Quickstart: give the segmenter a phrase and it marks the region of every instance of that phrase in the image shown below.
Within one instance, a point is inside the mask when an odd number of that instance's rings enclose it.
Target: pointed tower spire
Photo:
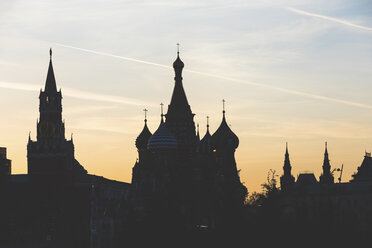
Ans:
[[[291,174],[291,166],[289,156],[288,148],[288,144],[286,141],[286,145],[285,158],[284,165],[283,170],[284,168],[284,174],[288,174],[287,175]]]
[[[57,90],[55,78],[54,73],[52,62],[52,49],[50,48],[49,52],[50,58],[49,65],[46,82],[45,85],[45,92],[48,93],[48,94],[57,92]]]
[[[327,142],[325,142],[325,147],[324,158],[324,162],[323,167],[325,165],[329,165],[330,166],[328,153],[327,146]]]
[[[324,159],[322,168],[323,170],[322,174],[320,177],[320,182],[323,183],[334,183],[334,178],[331,172],[331,167],[329,159],[328,151],[327,146],[327,142],[325,142],[325,146]]]
[[[287,152],[284,154],[289,156],[288,149],[288,142],[286,142],[286,151]]]
[[[285,161],[284,159],[283,174],[281,178],[280,177],[281,188],[283,191],[287,191],[292,188],[293,185],[295,181],[295,178],[292,176],[291,171],[292,168],[290,162],[288,148],[288,144],[286,141]]]

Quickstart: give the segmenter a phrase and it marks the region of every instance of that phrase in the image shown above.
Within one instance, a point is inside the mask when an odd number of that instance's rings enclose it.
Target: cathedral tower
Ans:
[[[188,153],[196,150],[197,141],[197,137],[195,131],[194,115],[191,111],[183,86],[182,72],[184,65],[179,56],[179,50],[177,53],[177,58],[173,64],[173,66],[175,73],[175,84],[172,96],[170,105],[168,107],[168,111],[166,115],[166,124],[168,128],[176,137],[178,145],[178,150],[182,152]]]

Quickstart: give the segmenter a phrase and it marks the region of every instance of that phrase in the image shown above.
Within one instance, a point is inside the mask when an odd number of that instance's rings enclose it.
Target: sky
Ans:
[[[362,162],[365,151],[372,152],[372,2],[368,0],[276,0],[268,1],[218,0],[190,1],[167,0],[155,1],[83,0],[12,0],[0,0],[0,146],[7,147],[9,157],[12,161],[12,174],[27,173],[26,147],[29,131],[36,140],[36,121],[38,117],[38,97],[40,88],[44,87],[49,59],[49,47],[53,48],[53,64],[58,88],[62,88],[63,102],[63,117],[66,121],[66,136],[73,134],[76,158],[90,173],[121,181],[130,182],[132,169],[138,155],[134,143],[143,126],[144,108],[148,109],[148,124],[151,131],[155,131],[160,121],[160,103],[169,104],[174,84],[172,64],[176,57],[176,44],[180,42],[180,56],[184,63],[184,87],[202,137],[206,130],[206,116],[210,116],[210,128],[213,133],[218,127],[222,118],[222,99],[226,100],[226,119],[241,141],[236,153],[236,159],[241,178],[249,192],[258,191],[271,169],[281,176],[286,142],[288,143],[293,175],[312,171],[318,179],[321,173],[325,143],[327,140],[332,169],[344,166],[342,181],[347,182]]]

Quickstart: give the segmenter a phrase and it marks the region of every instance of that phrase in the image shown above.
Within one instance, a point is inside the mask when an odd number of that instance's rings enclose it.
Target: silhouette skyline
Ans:
[[[311,16],[300,15],[286,8],[291,7],[311,13],[332,17],[369,28],[370,16],[363,11],[369,8],[368,3],[347,3],[336,6],[332,3],[304,1],[290,6],[285,2],[275,2],[240,4],[235,2],[217,3],[202,3],[192,2],[179,6],[163,2],[145,3],[140,1],[129,5],[115,1],[78,6],[55,2],[35,2],[31,5],[24,0],[13,3],[1,3],[1,32],[4,36],[0,59],[0,103],[4,106],[3,115],[6,120],[0,123],[1,146],[7,147],[8,156],[13,162],[13,173],[23,173],[27,171],[25,143],[29,130],[34,140],[37,133],[30,128],[35,125],[37,113],[36,100],[45,77],[45,50],[53,46],[55,71],[58,86],[64,93],[64,116],[67,121],[66,137],[73,133],[78,147],[77,156],[90,172],[121,181],[130,181],[130,169],[137,155],[132,145],[140,130],[138,123],[143,120],[143,108],[148,109],[148,128],[153,131],[158,127],[159,102],[170,103],[170,69],[151,66],[65,48],[55,45],[59,43],[170,66],[177,48],[175,44],[180,41],[184,61],[190,70],[204,72],[337,99],[371,105],[369,96],[371,75],[370,32],[350,26]],[[292,172],[294,176],[305,170],[312,170],[318,179],[322,171],[324,142],[328,141],[332,166],[337,168],[344,164],[343,180],[348,181],[361,163],[365,150],[371,150],[372,129],[369,125],[372,121],[367,109],[295,95],[186,72],[184,86],[196,114],[194,122],[199,123],[201,134],[206,132],[206,116],[210,116],[210,133],[214,132],[219,125],[221,100],[225,98],[232,128],[240,139],[240,147],[236,154],[242,180],[250,191],[259,191],[268,169],[281,170],[283,144],[288,141],[291,151]],[[207,7],[211,10],[206,13],[202,11]],[[85,32],[80,32],[79,26],[84,28]],[[81,13],[79,18],[72,13]]]

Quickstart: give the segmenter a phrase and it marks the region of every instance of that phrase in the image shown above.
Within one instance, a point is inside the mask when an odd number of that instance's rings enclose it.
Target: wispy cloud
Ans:
[[[151,103],[135,100],[134,99],[115,96],[112,95],[100,94],[89,92],[81,91],[76,89],[68,88],[63,88],[63,96],[68,96],[73,98],[89,100],[97,101],[102,102],[116,103],[130,105],[142,106],[146,106],[151,105]],[[41,86],[36,85],[21,83],[0,81],[0,88],[17,90],[28,91],[39,91]]]
[[[324,96],[294,90],[273,86],[265,84],[238,79],[233,78],[209,73],[192,70],[187,70],[187,69],[183,71],[186,71],[192,73],[201,75],[220,79],[237,83],[249,85],[268,89],[286,93],[289,94],[320,100],[348,105],[361,108],[372,109],[371,105],[355,102]],[[125,60],[144,64],[166,68],[171,68],[170,66],[138,59],[121,56],[111,54],[77,47],[60,44],[56,43],[58,45],[64,47],[82,51],[92,53],[99,55],[108,56]]]
[[[372,28],[370,27],[359,25],[353,23],[340,19],[328,16],[318,14],[305,11],[291,7],[288,7],[287,9],[295,13],[303,15],[308,16],[319,18],[334,22],[349,26],[364,30],[368,31],[372,31]]]

